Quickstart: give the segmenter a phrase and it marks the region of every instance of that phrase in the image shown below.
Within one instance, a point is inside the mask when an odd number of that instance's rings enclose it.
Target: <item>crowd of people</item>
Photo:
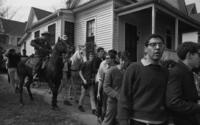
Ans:
[[[82,62],[77,71],[80,81],[79,85],[81,90],[80,91],[79,99],[75,100],[78,104],[78,108],[81,112],[85,112],[84,104],[84,100],[88,91],[90,98],[91,112],[98,117],[99,122],[103,125],[168,125],[172,120],[175,125],[200,125],[200,90],[199,83],[200,51],[200,44],[189,41],[182,43],[177,50],[177,55],[180,61],[176,62],[171,60],[165,61],[161,61],[162,56],[165,49],[165,42],[162,36],[152,33],[144,43],[144,57],[136,62],[131,62],[129,53],[125,51],[121,52],[117,52],[116,50],[112,49],[107,52],[105,52],[104,48],[100,47],[94,52],[90,52],[89,51],[87,61]],[[14,83],[15,81],[13,74],[16,74],[17,61],[19,57],[14,50],[10,50],[6,55],[10,62],[16,62],[14,63],[8,63],[8,73],[12,79],[10,79],[14,90],[16,87]],[[65,84],[71,83],[70,84],[69,88],[73,86],[70,69],[71,68],[70,57],[71,55],[63,56],[64,60],[64,71],[63,76],[67,80]],[[64,104],[71,105],[70,100],[65,100]],[[70,88],[65,90],[70,91]]]
[[[118,52],[112,49],[107,52],[107,54],[103,48],[98,48],[96,56],[92,53],[89,54],[89,60],[83,63],[80,69],[79,73],[82,80],[80,98],[78,104],[78,109],[83,112],[85,111],[83,104],[84,97],[87,91],[89,92],[92,113],[97,116],[101,125],[167,125],[171,124],[180,125],[199,125],[200,123],[199,85],[199,75],[198,75],[200,63],[200,44],[189,41],[182,43],[177,50],[177,55],[179,59],[178,63],[172,60],[163,61],[161,60],[165,47],[165,42],[162,36],[155,34],[148,37],[144,44],[144,57],[137,62],[130,62],[130,54],[126,52]]]

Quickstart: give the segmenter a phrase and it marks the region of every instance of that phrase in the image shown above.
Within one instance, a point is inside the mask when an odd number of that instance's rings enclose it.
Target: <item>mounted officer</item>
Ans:
[[[35,50],[35,54],[34,56],[36,59],[37,60],[35,66],[33,68],[33,80],[38,80],[38,73],[39,73],[44,61],[46,58],[47,57],[48,57],[52,50],[50,41],[51,35],[49,32],[45,32],[40,35],[43,35],[39,38],[37,38],[31,41],[31,46],[33,46]]]

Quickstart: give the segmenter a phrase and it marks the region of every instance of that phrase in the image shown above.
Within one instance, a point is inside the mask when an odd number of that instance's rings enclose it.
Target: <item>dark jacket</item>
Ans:
[[[47,39],[40,38],[38,38],[31,41],[31,47],[32,45],[35,49],[35,55],[38,55],[44,57],[42,56],[46,56],[51,52],[51,48],[50,41],[45,40]]]
[[[102,61],[102,59],[98,57],[96,57],[93,59],[92,70],[93,68],[93,73],[96,74],[97,74],[97,72]]]
[[[179,62],[170,72],[169,83],[168,81],[166,99],[167,105],[170,110],[173,117],[173,119],[176,125],[198,125],[196,118],[198,114],[199,112],[200,114],[200,105],[197,104],[198,98],[198,96],[194,80],[194,77],[192,72],[186,65],[181,62]]]
[[[7,67],[10,68],[17,68],[17,66],[20,61],[20,55],[16,53],[8,53],[5,55],[8,59]]]

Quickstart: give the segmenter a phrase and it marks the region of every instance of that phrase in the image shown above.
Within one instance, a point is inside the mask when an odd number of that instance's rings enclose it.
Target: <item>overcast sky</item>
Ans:
[[[59,9],[65,7],[65,1],[67,0],[5,0],[5,6],[9,6],[11,9],[11,13],[16,10],[17,12],[13,19],[13,20],[22,21],[22,22],[27,21],[28,17],[28,16],[30,12],[31,7],[34,7],[42,9],[53,12],[54,11],[56,10],[54,9]]]

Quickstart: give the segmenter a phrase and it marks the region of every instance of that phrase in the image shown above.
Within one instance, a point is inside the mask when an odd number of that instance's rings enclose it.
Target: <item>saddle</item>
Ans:
[[[29,57],[26,61],[25,64],[25,65],[33,69],[38,63],[40,61],[40,57],[34,56]],[[41,64],[40,68],[43,69],[45,68],[47,63],[49,59],[50,58],[46,57],[42,59],[42,66]]]

